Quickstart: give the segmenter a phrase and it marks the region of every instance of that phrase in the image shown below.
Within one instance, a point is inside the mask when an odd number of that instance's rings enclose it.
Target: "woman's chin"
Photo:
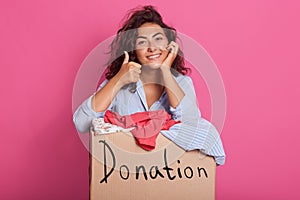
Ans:
[[[161,63],[157,62],[153,62],[145,64],[142,66],[146,66],[150,68],[151,69],[160,69],[161,65]]]

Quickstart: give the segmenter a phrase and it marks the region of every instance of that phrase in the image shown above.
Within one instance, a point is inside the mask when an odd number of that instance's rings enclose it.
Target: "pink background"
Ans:
[[[88,179],[88,153],[77,134],[72,121],[72,90],[76,74],[83,60],[92,49],[102,41],[116,32],[120,20],[129,9],[147,1],[85,1],[81,0],[73,1],[61,0],[43,1],[35,0],[25,1],[0,1],[0,62],[1,70],[0,77],[1,99],[0,110],[1,114],[0,167],[0,199],[88,199],[89,186]],[[300,5],[298,1],[255,0],[251,1],[196,1],[187,0],[180,4],[173,1],[152,1],[164,17],[165,21],[177,28],[177,30],[195,39],[207,50],[217,65],[223,78],[227,95],[227,114],[224,128],[221,135],[227,155],[226,165],[217,168],[217,182],[216,191],[217,199],[231,200],[236,199],[299,199],[300,174],[298,169],[299,135],[300,103],[299,77],[300,69],[299,52],[300,42],[299,35]],[[210,101],[204,94],[200,106],[204,116],[210,117]],[[201,88],[196,88],[201,99]]]

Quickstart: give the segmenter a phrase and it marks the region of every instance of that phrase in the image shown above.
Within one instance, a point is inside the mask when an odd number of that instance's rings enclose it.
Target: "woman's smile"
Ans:
[[[159,59],[161,55],[161,53],[154,53],[156,54],[152,54],[145,57],[149,58],[147,59],[151,61],[152,60],[159,60]]]

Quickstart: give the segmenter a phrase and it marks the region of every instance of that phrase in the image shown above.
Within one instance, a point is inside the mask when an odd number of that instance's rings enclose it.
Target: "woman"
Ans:
[[[204,149],[203,145],[207,139],[213,126],[202,118],[196,102],[196,97],[192,81],[186,74],[188,70],[184,65],[183,55],[176,41],[176,30],[164,23],[160,14],[151,6],[146,6],[141,9],[132,11],[128,16],[122,28],[118,30],[118,33],[111,45],[111,60],[106,75],[106,79],[100,86],[97,92],[85,101],[77,110],[74,114],[74,122],[79,132],[87,132],[93,118],[98,118],[104,116],[105,111],[110,110],[118,113],[123,116],[139,112],[161,110],[163,109],[171,115],[172,119],[181,121],[181,125],[174,125],[169,132],[161,131],[164,135],[183,148],[187,150],[196,149],[200,149],[207,154],[216,154],[208,152],[213,150],[213,146],[217,146],[218,154],[224,157],[223,147],[219,139],[219,136],[215,129],[213,135],[213,144],[205,144],[209,146]],[[196,146],[197,140],[202,140]]]

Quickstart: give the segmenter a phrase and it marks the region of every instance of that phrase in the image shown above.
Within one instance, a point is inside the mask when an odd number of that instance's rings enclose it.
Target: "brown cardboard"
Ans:
[[[215,199],[215,178],[216,164],[213,158],[202,155],[201,157],[199,151],[194,151],[186,152],[160,134],[157,139],[157,144],[155,150],[149,152],[144,150],[137,146],[133,137],[129,134],[120,132],[106,135],[96,135],[92,132],[90,135],[90,200],[170,200],[182,200],[186,199],[191,200],[211,200]],[[105,180],[105,169],[107,175],[110,174]],[[137,177],[136,169],[140,170]],[[146,176],[142,173],[145,168]]]

